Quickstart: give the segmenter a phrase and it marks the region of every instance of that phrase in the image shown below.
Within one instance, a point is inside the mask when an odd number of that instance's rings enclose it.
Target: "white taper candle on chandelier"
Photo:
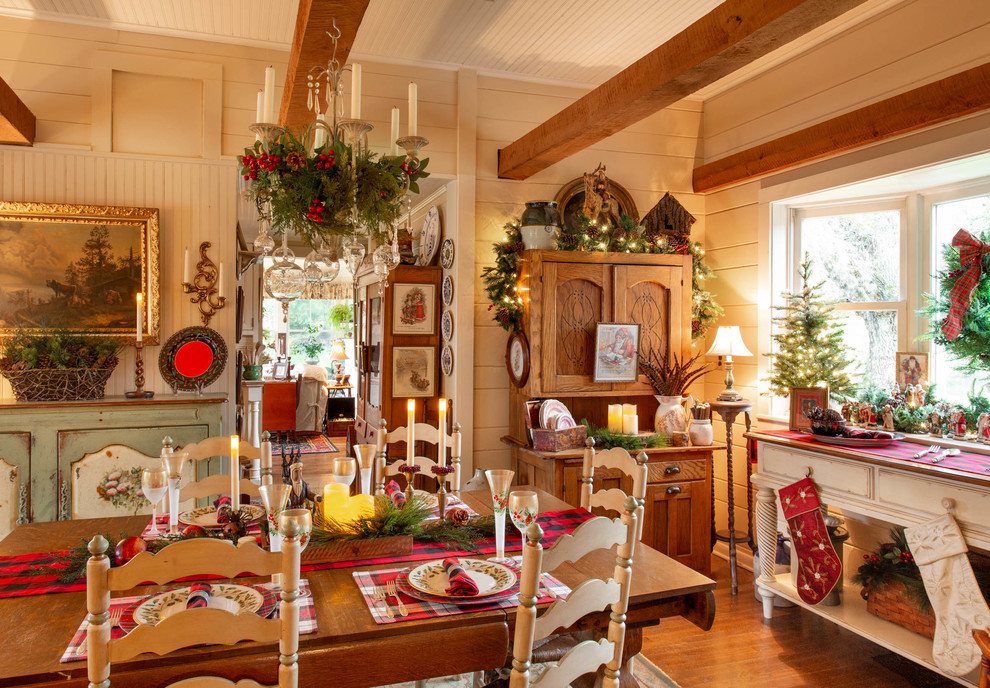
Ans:
[[[264,110],[263,115],[264,119],[262,121],[266,123],[274,123],[275,71],[273,66],[268,66],[265,71],[264,91],[263,102]]]
[[[264,113],[264,90],[259,90],[257,94],[256,111],[256,117],[255,121],[259,123],[263,121]]]
[[[142,343],[143,321],[143,294],[139,292],[136,295],[136,343]]]
[[[318,149],[324,145],[326,131],[322,126],[315,127],[314,142],[313,146],[314,150]],[[316,119],[321,122],[326,122],[325,114],[321,114],[317,115]]]
[[[230,442],[231,476],[231,507],[236,514],[240,509],[239,478],[239,435],[230,435]]]
[[[408,89],[408,111],[409,115],[408,132],[408,136],[418,136],[418,90],[416,82],[410,82]]]
[[[391,129],[392,151],[394,156],[399,156],[399,144],[396,142],[399,137],[400,111],[398,107],[393,107],[391,114]]]
[[[410,398],[407,402],[407,465],[411,466],[415,465],[414,449],[415,439],[414,435],[415,415],[415,400]]]
[[[361,119],[361,107],[360,105],[361,91],[362,69],[360,64],[356,63],[352,63],[351,96],[351,119]]]

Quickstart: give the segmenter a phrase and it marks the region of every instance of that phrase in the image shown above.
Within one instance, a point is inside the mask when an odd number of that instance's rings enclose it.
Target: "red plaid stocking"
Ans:
[[[947,339],[952,340],[959,336],[962,328],[962,319],[969,307],[973,292],[979,284],[982,270],[982,260],[984,255],[990,252],[990,245],[985,244],[974,237],[964,229],[959,229],[952,241],[952,246],[958,249],[960,253],[960,268],[965,271],[957,280],[950,292],[950,309],[945,320],[942,325],[942,331]]]
[[[782,511],[788,523],[797,558],[798,571],[797,575],[798,595],[809,604],[818,604],[828,595],[839,581],[841,574],[841,562],[830,541],[821,511],[817,492],[810,478],[806,478],[778,490]]]

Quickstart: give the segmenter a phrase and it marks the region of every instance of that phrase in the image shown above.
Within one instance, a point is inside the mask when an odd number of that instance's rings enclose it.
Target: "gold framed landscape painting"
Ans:
[[[17,328],[30,330],[63,329],[75,333],[117,337],[132,344],[136,334],[136,293],[145,294],[144,335],[146,344],[157,344],[160,336],[160,252],[159,217],[157,209],[0,201],[0,337]]]

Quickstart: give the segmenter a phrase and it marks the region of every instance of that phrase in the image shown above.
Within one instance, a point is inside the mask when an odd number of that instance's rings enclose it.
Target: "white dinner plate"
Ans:
[[[474,597],[479,597],[498,594],[511,588],[516,582],[516,573],[506,566],[486,560],[461,558],[460,563],[469,577],[478,585],[479,591]],[[413,568],[409,573],[408,579],[411,586],[420,591],[441,597],[455,597],[446,592],[449,582],[442,560],[436,560]]]
[[[177,520],[184,525],[196,525],[206,528],[222,528],[224,524],[217,524],[217,515],[215,507],[211,506],[207,506],[180,513]],[[261,520],[265,514],[264,508],[258,505],[242,504],[241,511],[246,513],[246,522],[251,523]]]

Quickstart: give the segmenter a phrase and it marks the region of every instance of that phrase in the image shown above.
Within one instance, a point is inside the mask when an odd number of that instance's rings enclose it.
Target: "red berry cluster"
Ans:
[[[878,563],[881,561],[881,557],[875,554],[863,554],[863,559],[871,563]]]
[[[259,169],[267,171],[274,171],[283,160],[282,156],[274,155],[270,155],[266,153],[262,153],[257,157],[250,155],[241,156],[241,163],[250,170],[244,179],[257,179]]]
[[[413,175],[416,170],[408,165],[408,161],[401,162],[400,168],[409,176]]]
[[[334,152],[331,148],[328,153],[322,153],[317,156],[316,167],[317,170],[327,170],[335,166]]]
[[[240,161],[243,166],[248,169],[248,173],[243,175],[244,180],[253,180],[257,179],[259,168],[259,161],[252,155],[244,155],[240,157]]]
[[[307,218],[321,224],[323,221],[323,214],[326,210],[325,203],[318,198],[314,198],[309,206],[307,214]]]
[[[914,564],[913,555],[909,552],[901,551],[898,556],[899,561],[904,564]]]

